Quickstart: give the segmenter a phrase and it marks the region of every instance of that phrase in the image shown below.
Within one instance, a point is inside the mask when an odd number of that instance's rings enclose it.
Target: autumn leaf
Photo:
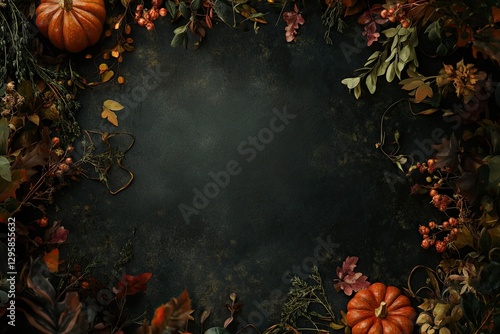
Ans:
[[[118,288],[113,288],[113,290],[117,295],[117,297],[123,297],[126,295],[134,295],[147,289],[146,283],[148,282],[152,275],[152,273],[146,272],[148,273],[143,273],[136,276],[128,275],[129,274],[124,274],[118,284]]]
[[[338,278],[334,280],[334,288],[338,291],[343,290],[347,296],[351,296],[353,292],[357,292],[358,291],[369,287],[371,283],[367,281],[367,276],[354,272],[354,269],[359,258],[354,256],[349,258],[349,255],[343,263],[342,268],[338,267],[336,271]]]
[[[101,116],[103,119],[107,119],[110,123],[117,127],[118,127],[118,119],[116,113],[108,109],[106,109],[104,108],[101,114]]]
[[[101,77],[101,82],[104,83],[110,80],[114,75],[114,71],[112,70],[108,70],[104,72]]]
[[[354,269],[357,265],[356,264],[359,259],[359,258],[355,256],[349,257],[349,255],[343,263],[342,268],[337,267],[337,276],[342,279],[344,276],[350,272],[354,271]]]
[[[436,154],[436,160],[437,160],[435,164],[436,168],[440,168],[449,167],[454,171],[458,166],[459,162],[458,158],[459,150],[458,141],[454,133],[449,140],[445,138],[441,144],[432,145],[432,148],[438,151]]]
[[[474,57],[477,58],[477,54],[478,52],[482,53],[484,58],[488,57],[500,64],[500,29],[491,28],[487,27],[489,28],[484,28],[477,32],[474,39],[472,47],[472,52]]]
[[[43,256],[43,260],[46,265],[51,273],[55,273],[58,272],[58,265],[63,262],[61,261],[60,263],[59,258],[59,250],[60,249],[56,248],[51,251]]]
[[[16,191],[20,186],[21,184],[30,180],[30,176],[37,172],[29,170],[21,169],[23,170],[13,170],[11,174],[11,181],[9,182],[2,178],[0,178],[0,189],[2,189],[0,193],[0,203],[4,202],[4,201],[10,197],[16,198]]]
[[[112,100],[107,100],[103,102],[103,107],[110,110],[117,111],[124,109],[124,106],[119,103],[119,102]]]
[[[124,109],[124,106],[118,102],[113,100],[107,99],[109,100],[104,101],[103,104],[101,116],[103,119],[107,119],[109,122],[115,126],[118,126],[118,119],[116,113],[113,111],[118,111]]]
[[[166,330],[171,333],[175,333],[179,330],[183,329],[188,321],[194,319],[190,316],[193,311],[191,308],[191,302],[187,290],[185,290],[181,295],[176,298],[172,298],[168,303],[162,305],[155,310],[155,313],[151,323],[152,334],[161,334]]]

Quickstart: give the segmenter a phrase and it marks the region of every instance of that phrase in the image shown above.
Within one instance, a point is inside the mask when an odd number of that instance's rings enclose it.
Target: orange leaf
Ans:
[[[492,12],[494,23],[496,23],[500,21],[500,8],[495,6],[492,7]]]
[[[108,109],[103,108],[103,112],[102,110],[101,116],[103,119],[107,119],[110,123],[117,127],[118,125],[118,119],[116,113]]]
[[[427,97],[431,97],[433,96],[433,92],[431,87],[427,84],[423,84],[418,87],[415,93],[415,103],[418,103],[422,101]]]
[[[162,305],[155,310],[155,313],[151,323],[152,334],[161,334],[166,330],[172,333],[176,332],[185,328],[186,323],[190,320],[192,320],[191,314],[193,311],[191,308],[191,302],[187,290],[185,290],[181,295],[176,298],[172,298],[168,303]]]
[[[58,270],[58,265],[60,264],[59,259],[59,252],[58,248],[56,248],[51,251],[43,256],[43,260],[46,265],[51,273],[56,273]]]

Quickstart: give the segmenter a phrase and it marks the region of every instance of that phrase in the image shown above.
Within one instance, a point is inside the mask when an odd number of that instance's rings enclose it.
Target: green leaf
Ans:
[[[355,87],[354,90],[354,95],[356,99],[360,99],[359,98],[361,95],[361,86],[359,85]]]
[[[481,323],[482,315],[481,302],[477,299],[473,293],[466,293],[462,295],[461,301],[461,305],[465,319],[473,323],[475,327]]]
[[[184,18],[189,19],[191,16],[191,11],[187,4],[185,2],[181,2],[179,5],[179,10]]]
[[[411,53],[411,49],[409,45],[406,45],[400,50],[399,55],[400,59],[404,62],[407,62],[410,58],[412,51]]]
[[[4,156],[0,156],[0,177],[9,182],[13,181],[12,180],[12,176],[10,167],[10,163],[8,159]]]
[[[181,34],[187,31],[187,25],[183,25],[183,26],[178,27],[174,30],[174,34]]]
[[[193,0],[191,4],[192,8],[194,11],[198,11],[201,7],[201,5],[202,1],[200,0]]]
[[[381,62],[379,66],[376,67],[377,72],[377,76],[381,76],[385,74],[387,69],[389,65],[390,64],[384,61],[382,62]]]
[[[373,72],[367,76],[365,82],[366,85],[370,93],[373,94],[375,93],[376,89],[377,76],[375,72]]]
[[[488,165],[490,170],[489,177],[489,183],[493,183],[500,179],[500,155],[495,155],[497,156],[494,156],[488,160]]]
[[[440,46],[438,46],[436,51],[437,55],[442,56],[446,56],[448,53],[448,48],[442,43],[440,44],[438,45]]]
[[[392,63],[388,66],[386,73],[386,78],[387,82],[392,82],[394,80],[395,74],[395,65],[396,64]]]
[[[396,130],[394,134],[394,138],[396,143],[399,144],[399,142],[400,134],[398,130]]]
[[[183,33],[175,34],[171,42],[171,46],[174,47],[180,46],[184,44],[187,39],[187,33],[185,32]]]
[[[178,16],[177,15],[178,10],[174,2],[170,0],[169,0],[165,2],[165,5],[172,18],[174,19]]]
[[[367,60],[365,64],[363,65],[366,66],[367,66],[374,62],[379,58],[380,52],[381,51],[375,51]]]
[[[341,83],[345,85],[350,89],[352,89],[359,85],[361,78],[359,77],[356,77],[352,78],[346,78],[341,81]]]
[[[7,119],[5,118],[1,118],[0,121],[0,155],[7,155],[8,151],[8,150],[9,128]]]
[[[485,254],[486,255],[488,254],[490,249],[491,249],[492,241],[491,237],[488,231],[488,229],[484,228],[481,231],[479,239],[479,245],[481,250],[481,254]]]
[[[231,334],[228,330],[222,327],[212,327],[207,330],[204,334]]]
[[[397,35],[399,29],[395,28],[391,28],[387,29],[381,32],[388,38],[391,38],[395,36],[396,36],[396,33]]]

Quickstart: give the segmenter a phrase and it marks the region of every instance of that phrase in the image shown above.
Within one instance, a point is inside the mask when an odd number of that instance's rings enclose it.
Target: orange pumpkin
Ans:
[[[352,334],[411,334],[413,330],[416,313],[409,300],[399,289],[393,286],[387,286],[381,283],[374,283],[368,289],[360,290],[349,302],[347,306],[347,323],[352,329]]]
[[[40,5],[36,8],[36,25],[42,34],[50,40],[53,45],[62,50],[66,50],[72,52],[79,52],[87,47],[96,43],[100,38],[103,28],[103,24],[106,18],[106,13],[104,0],[42,0]]]

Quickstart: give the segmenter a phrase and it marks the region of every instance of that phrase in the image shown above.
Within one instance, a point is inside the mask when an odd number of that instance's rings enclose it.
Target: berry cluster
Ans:
[[[423,239],[421,243],[421,248],[427,249],[434,245],[437,252],[443,252],[447,250],[448,244],[454,241],[457,237],[460,232],[459,227],[460,224],[457,218],[451,217],[446,221],[444,221],[440,226],[433,221],[429,222],[427,226],[421,225],[419,228],[419,233],[422,235]],[[447,235],[441,240],[436,240],[436,236],[437,232],[430,236],[431,231],[438,230],[438,232],[447,232]]]
[[[144,8],[143,4],[137,5],[134,15],[135,22],[140,26],[145,26],[148,31],[154,29],[154,21],[160,16],[165,17],[168,13],[167,8],[160,8],[164,0],[151,0],[152,8],[150,9]]]
[[[403,28],[407,28],[411,25],[407,18],[407,11],[405,11],[404,7],[399,2],[398,4],[389,6],[389,9],[385,9],[381,11],[380,15],[383,19],[387,19],[391,22],[393,23],[397,21],[398,20]]]

